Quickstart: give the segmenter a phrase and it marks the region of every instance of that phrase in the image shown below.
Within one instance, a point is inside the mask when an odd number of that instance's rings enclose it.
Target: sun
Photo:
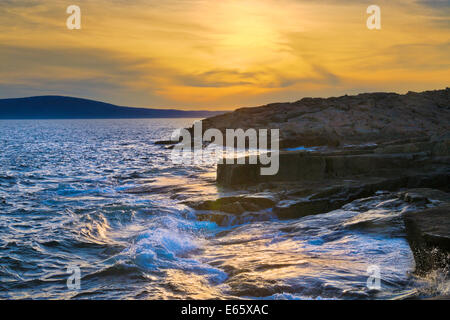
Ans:
[[[224,1],[222,2],[217,2],[212,9],[213,13],[208,15],[213,18],[214,22],[210,21],[214,28],[214,52],[218,62],[225,68],[230,68],[243,70],[266,63],[276,55],[274,48],[278,48],[277,44],[281,41],[281,36],[276,25],[277,20],[274,15],[268,15],[270,8],[265,1]]]

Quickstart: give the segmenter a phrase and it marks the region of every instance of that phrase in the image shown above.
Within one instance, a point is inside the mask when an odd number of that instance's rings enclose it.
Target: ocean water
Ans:
[[[167,139],[174,129],[190,126],[195,119],[129,119],[125,120],[46,120],[0,121],[0,299],[196,299],[219,298],[278,299],[375,299],[431,296],[448,292],[448,284],[437,275],[424,279],[413,276],[414,260],[405,236],[401,213],[412,208],[389,193],[381,191],[373,197],[355,201],[336,211],[292,220],[279,220],[268,210],[242,218],[236,217],[215,222],[214,213],[200,213],[182,204],[186,200],[216,198],[230,191],[215,186],[215,165],[174,165],[170,160],[170,150],[154,144],[156,140]],[[381,290],[369,289],[367,283],[369,266],[375,266],[380,270]],[[70,267],[80,268],[80,289],[67,287]]]

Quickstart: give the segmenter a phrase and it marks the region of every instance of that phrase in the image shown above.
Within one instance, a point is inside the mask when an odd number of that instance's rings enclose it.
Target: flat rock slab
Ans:
[[[439,190],[427,188],[417,188],[413,189],[409,189],[405,191],[398,192],[398,197],[402,199],[407,202],[414,203],[420,202],[427,203],[450,203],[450,194]]]
[[[251,185],[266,182],[314,181],[339,178],[346,179],[353,176],[397,176],[409,173],[414,174],[441,171],[448,171],[450,160],[450,156],[434,157],[426,152],[389,154],[362,153],[353,150],[351,154],[327,153],[319,153],[299,151],[279,152],[279,171],[274,175],[261,175],[262,164],[249,164],[249,159],[245,158],[242,164],[235,163],[231,164],[223,163],[217,165],[217,182],[223,186]]]
[[[207,200],[198,202],[186,201],[183,203],[197,210],[201,210],[220,211],[228,213],[239,214],[246,212],[255,212],[273,207],[277,201],[272,194],[260,193],[260,194],[237,196],[223,197],[216,200]]]
[[[437,207],[415,212],[408,212],[403,215],[407,233],[407,237],[414,255],[417,273],[426,273],[434,269],[443,268],[447,267],[450,261],[450,203],[445,204]]]
[[[450,204],[446,205],[417,212],[409,212],[404,215],[405,222],[415,229],[427,244],[436,246],[450,251]]]

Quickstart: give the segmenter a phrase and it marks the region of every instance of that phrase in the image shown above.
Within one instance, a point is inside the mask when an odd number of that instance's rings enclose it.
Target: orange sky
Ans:
[[[253,106],[279,101],[294,101],[306,96],[328,96],[373,91],[391,91],[402,92],[444,88],[449,85],[450,65],[450,0],[360,0],[134,0],[75,0],[67,1],[1,0],[0,8],[0,98],[50,94],[66,95],[89,98],[127,106],[152,107],[175,107],[181,109],[232,109],[243,106]],[[82,14],[82,30],[68,30],[66,26],[66,7],[72,4],[80,6]],[[368,30],[366,26],[366,9],[371,3],[381,6],[382,30]]]

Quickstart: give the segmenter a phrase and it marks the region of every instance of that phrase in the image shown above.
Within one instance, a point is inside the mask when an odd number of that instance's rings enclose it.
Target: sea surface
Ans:
[[[278,220],[269,210],[241,219],[229,219],[218,225],[212,214],[199,213],[182,203],[194,199],[213,199],[232,191],[218,188],[215,183],[215,165],[174,165],[170,159],[170,150],[153,143],[157,140],[168,139],[174,129],[190,126],[195,119],[128,119],[122,120],[16,120],[0,121],[0,299],[187,299],[227,298],[264,299],[388,299],[430,296],[449,293],[448,283],[437,273],[423,279],[413,275],[414,259],[406,239],[401,213],[412,208],[388,192],[381,190],[373,197],[354,201],[332,212],[290,220]],[[381,281],[379,290],[368,287],[368,268],[379,270]],[[80,269],[79,289],[73,287],[70,278],[75,267]]]

